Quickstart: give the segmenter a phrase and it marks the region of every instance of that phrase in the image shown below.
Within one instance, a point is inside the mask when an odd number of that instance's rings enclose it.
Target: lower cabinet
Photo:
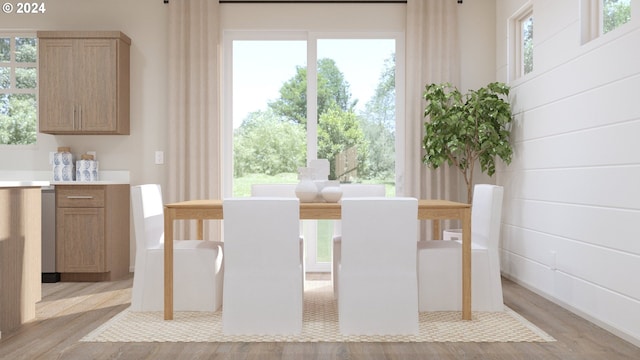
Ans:
[[[129,197],[130,190],[129,185],[56,185],[56,271],[61,274],[61,281],[101,281],[116,280],[128,274],[129,270],[130,226]]]

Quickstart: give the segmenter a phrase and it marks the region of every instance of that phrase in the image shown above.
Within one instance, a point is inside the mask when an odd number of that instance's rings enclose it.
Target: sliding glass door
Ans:
[[[297,183],[297,168],[307,166],[308,161],[319,158],[328,159],[330,164],[330,179],[337,179],[344,183],[383,183],[387,185],[387,195],[395,195],[396,161],[397,78],[396,57],[398,42],[395,34],[318,34],[303,32],[226,32],[225,37],[224,79],[225,103],[224,117],[228,142],[225,146],[228,173],[226,190],[233,196],[249,196],[252,183]],[[331,251],[332,221],[304,221],[308,271],[330,271]]]

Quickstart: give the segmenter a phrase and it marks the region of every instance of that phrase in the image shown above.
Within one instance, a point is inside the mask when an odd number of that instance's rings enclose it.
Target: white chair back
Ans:
[[[296,198],[295,189],[298,184],[252,184],[251,189],[251,196],[258,197],[287,197]]]
[[[342,191],[342,199],[354,197],[384,197],[386,193],[386,188],[384,184],[341,184],[340,187]],[[341,223],[339,219],[334,222],[333,236],[339,236],[341,233]]]
[[[298,198],[274,197],[252,197],[248,198],[228,198],[223,201],[225,256],[225,272],[223,298],[223,330],[225,334],[299,334],[302,328],[303,272],[300,254],[299,227],[299,202]]]
[[[386,193],[386,188],[384,184],[341,184],[340,187],[342,191],[342,199],[345,199],[355,197],[384,197]],[[333,223],[332,259],[332,279],[334,295],[337,299],[339,292],[339,280],[336,275],[337,273],[341,255],[341,237],[342,229],[341,220],[335,220]]]
[[[276,197],[297,198],[295,191],[297,184],[252,184],[251,189],[251,197]],[[306,266],[305,252],[303,232],[303,222],[301,219],[299,229],[300,251],[300,256],[305,264],[302,266]]]
[[[471,230],[472,234],[472,297],[472,311],[504,311],[498,247],[500,235],[500,226],[502,210],[503,188],[499,186],[484,184],[479,184],[474,187]],[[461,240],[450,241],[438,240],[418,241],[418,256],[419,306],[420,311],[460,311],[462,307],[461,294],[462,279]]]
[[[163,203],[161,188],[159,184],[146,184],[131,187],[132,212],[134,225],[134,231],[136,239],[136,249],[153,248],[158,248],[163,242],[164,226]]]
[[[342,243],[341,258],[338,272],[340,296],[338,298],[340,331],[344,334],[375,334],[380,335],[403,334],[416,334],[418,329],[418,308],[416,266],[416,248],[418,224],[417,216],[418,200],[413,198],[377,197],[363,197],[342,199]]]
[[[384,184],[341,184],[340,187],[342,191],[342,198],[353,197],[384,197],[386,193],[386,188]]]
[[[477,184],[474,188],[472,207],[472,240],[474,244],[485,248],[497,250],[499,245],[500,229],[501,216],[502,212],[503,188],[500,186],[485,184]]]

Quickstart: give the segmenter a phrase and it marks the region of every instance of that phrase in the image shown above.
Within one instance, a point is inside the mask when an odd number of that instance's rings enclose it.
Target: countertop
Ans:
[[[129,184],[128,180],[126,182],[115,180],[100,180],[98,181],[53,181],[49,184],[56,186],[61,185],[104,185],[125,184]]]
[[[51,171],[22,171],[0,170],[0,187],[9,187],[42,186],[46,187],[60,185],[103,185],[126,184],[130,184],[130,177],[128,171],[99,171],[98,181],[87,182],[85,181],[53,181],[53,175]]]
[[[0,188],[27,187],[46,187],[50,186],[50,182],[48,181],[6,181],[0,180]]]

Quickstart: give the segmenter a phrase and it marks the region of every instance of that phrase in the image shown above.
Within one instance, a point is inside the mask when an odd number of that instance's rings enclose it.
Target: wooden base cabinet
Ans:
[[[130,224],[129,199],[130,189],[129,185],[57,185],[56,190],[56,271],[61,274],[61,281],[108,281],[118,279],[129,273]]]

